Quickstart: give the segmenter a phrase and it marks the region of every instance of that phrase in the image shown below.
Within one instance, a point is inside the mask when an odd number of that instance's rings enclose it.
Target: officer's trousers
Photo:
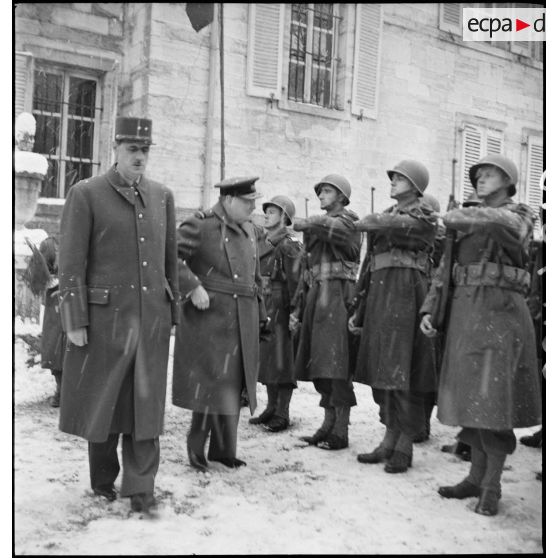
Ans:
[[[120,493],[122,497],[142,493],[153,493],[156,474],[158,470],[160,454],[159,438],[139,441],[135,440],[133,434],[122,434],[122,459],[123,473]],[[120,433],[111,433],[106,441],[100,443],[88,442],[91,489],[112,487],[120,471],[120,467],[117,450]]]
[[[231,415],[227,415],[192,412],[192,418],[190,430],[188,436],[188,444],[196,454],[203,455],[206,439],[210,436],[208,455],[208,459],[215,460],[226,458],[235,458],[237,447],[237,433],[239,418],[239,414]]]

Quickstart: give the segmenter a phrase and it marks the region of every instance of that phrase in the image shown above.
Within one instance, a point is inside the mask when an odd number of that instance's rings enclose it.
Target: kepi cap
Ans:
[[[234,177],[223,180],[213,187],[220,189],[220,195],[229,195],[238,197],[242,197],[246,199],[256,199],[262,197],[263,194],[256,192],[255,183],[260,177]]]
[[[115,141],[126,141],[142,143],[153,145],[151,133],[152,133],[152,123],[151,119],[147,119],[134,117],[117,117],[115,128]]]

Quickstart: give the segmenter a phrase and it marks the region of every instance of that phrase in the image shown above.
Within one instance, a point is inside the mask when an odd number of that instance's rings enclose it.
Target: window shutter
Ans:
[[[15,59],[15,80],[14,84],[15,94],[15,114],[16,116],[25,111],[30,113],[32,109],[32,93],[33,71],[33,58],[30,53],[22,52],[16,52]]]
[[[478,162],[482,155],[482,133],[480,129],[474,126],[466,125],[463,132],[462,173],[461,196],[460,202],[463,202],[472,194],[474,190],[471,184],[469,176],[469,168]]]
[[[249,3],[249,9],[247,75],[247,93],[254,96],[269,97],[272,93],[277,100],[281,95],[281,84],[283,37],[284,4],[277,4]]]
[[[534,136],[529,136],[528,143],[527,168],[526,202],[538,217],[540,213],[540,209],[543,199],[540,180],[544,170],[543,166],[544,162],[543,155],[544,151],[543,146],[542,137]],[[537,219],[534,233],[536,237],[541,235],[541,224],[539,219]]]
[[[462,4],[444,3],[440,4],[439,21],[439,26],[442,30],[461,33],[462,27]]]
[[[503,141],[501,133],[493,130],[487,130],[486,151],[483,155],[486,154],[502,154]]]
[[[356,23],[353,83],[353,95],[351,103],[352,113],[361,117],[376,118],[378,111],[379,68],[380,58],[382,19],[381,4],[362,4],[358,3],[356,7]]]

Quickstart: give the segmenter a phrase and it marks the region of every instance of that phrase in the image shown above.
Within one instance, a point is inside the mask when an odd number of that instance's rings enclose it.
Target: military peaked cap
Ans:
[[[153,145],[151,134],[152,132],[152,122],[150,119],[146,119],[133,117],[117,117],[115,129],[115,141],[129,141]]]
[[[242,197],[248,199],[255,199],[260,197],[263,195],[255,190],[255,183],[260,177],[236,177],[232,178],[226,179],[215,185],[215,188],[220,188],[220,195],[228,195]]]

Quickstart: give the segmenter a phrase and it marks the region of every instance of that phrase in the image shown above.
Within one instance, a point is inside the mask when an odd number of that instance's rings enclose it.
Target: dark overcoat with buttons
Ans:
[[[169,189],[144,177],[135,188],[128,186],[113,166],[106,174],[80,182],[70,189],[62,215],[59,265],[61,318],[65,331],[87,326],[88,342],[83,348],[69,343],[65,356],[61,395],[60,430],[95,442],[105,441],[110,432],[133,433],[137,440],[153,439],[162,433],[167,379],[167,370],[171,325],[179,319],[176,302],[178,295],[175,216],[173,194]]]
[[[508,198],[500,207],[481,206],[453,210],[446,214],[444,221],[448,228],[458,231],[455,252],[453,282],[460,266],[470,266],[471,282],[455,285],[449,303],[449,318],[438,393],[438,419],[447,425],[494,430],[506,430],[537,425],[542,422],[541,400],[534,330],[524,293],[508,287],[508,273],[515,269],[525,269],[527,262],[527,249],[533,226],[531,211],[526,205],[514,203]],[[431,314],[441,294],[443,269],[449,263],[443,258],[420,312]],[[489,279],[494,281],[495,285],[475,284],[475,279],[481,276],[483,262]]]
[[[242,387],[246,386],[251,413],[256,408],[256,387],[259,363],[259,321],[266,318],[265,309],[259,292],[261,283],[260,279],[256,235],[252,223],[246,222],[239,226],[230,220],[223,205],[219,202],[211,209],[206,211],[203,219],[193,216],[186,219],[178,229],[179,278],[181,295],[186,298],[181,308],[181,319],[176,334],[172,396],[173,404],[200,413],[235,415],[240,411],[240,395]],[[198,310],[189,299],[190,292],[201,283],[209,294],[209,309]]]

